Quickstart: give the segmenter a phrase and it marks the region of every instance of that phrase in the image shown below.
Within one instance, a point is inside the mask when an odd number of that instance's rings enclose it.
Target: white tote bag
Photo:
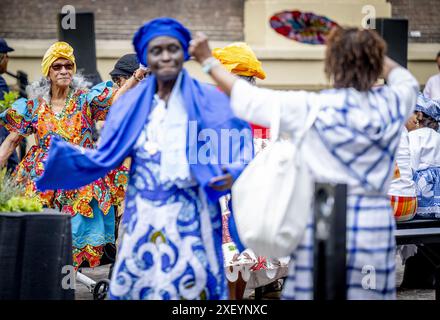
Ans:
[[[312,212],[312,203],[314,188],[314,182],[300,151],[304,137],[313,124],[319,111],[319,107],[315,107],[310,110],[303,130],[296,135],[295,139],[280,137],[280,109],[275,107],[271,125],[271,143],[256,156],[238,178],[232,188],[232,206],[239,236],[245,246],[255,251],[256,254],[271,257],[281,257],[290,255],[297,247],[303,237]]]

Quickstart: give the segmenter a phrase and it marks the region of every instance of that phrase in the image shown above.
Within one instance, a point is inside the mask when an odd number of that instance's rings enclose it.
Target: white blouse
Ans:
[[[430,128],[421,128],[409,132],[409,142],[411,157],[411,166],[414,171],[422,170],[426,169],[430,167],[440,167],[440,134],[434,130]]]
[[[399,145],[396,155],[396,162],[399,170],[400,176],[392,181],[391,182],[388,194],[393,196],[414,197],[416,196],[416,192],[415,185],[413,178],[413,171],[411,165],[411,161],[408,130],[404,127],[403,127]]]
[[[429,98],[432,99],[440,99],[440,73],[439,73],[429,78],[424,89],[424,90],[423,94]]]
[[[314,126],[305,137],[302,149],[317,182],[345,183],[350,186],[350,193],[366,194],[366,190],[376,193],[386,194],[393,169],[393,155],[398,146],[401,127],[414,108],[419,87],[415,78],[405,68],[395,68],[390,73],[387,85],[367,92],[360,92],[352,88],[325,90],[319,93],[300,91],[278,91],[253,87],[243,80],[237,80],[234,84],[231,95],[231,105],[238,118],[269,128],[272,115],[271,106],[278,105],[281,110],[281,131],[294,134],[304,127],[310,108],[321,108]]]

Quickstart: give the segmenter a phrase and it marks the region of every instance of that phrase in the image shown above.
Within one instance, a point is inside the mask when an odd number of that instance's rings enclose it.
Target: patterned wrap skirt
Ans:
[[[415,172],[413,178],[416,184],[417,200],[418,201],[417,214],[420,218],[426,218],[431,219],[440,218],[440,168],[436,167],[431,167],[433,168],[429,168]]]
[[[124,234],[120,244],[110,286],[109,296],[111,300],[218,300],[227,298],[227,285],[222,262],[221,241],[222,231],[220,207],[207,202],[198,185],[181,188],[171,182],[162,183],[159,176],[161,152],[150,155],[143,144],[136,152],[134,156],[124,215]]]

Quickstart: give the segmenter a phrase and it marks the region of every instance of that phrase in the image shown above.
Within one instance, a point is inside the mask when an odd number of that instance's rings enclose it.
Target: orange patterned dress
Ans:
[[[45,207],[58,208],[72,215],[73,255],[74,264],[77,268],[83,261],[87,261],[89,266],[94,267],[98,265],[103,254],[103,248],[108,243],[114,243],[115,221],[115,207],[123,200],[129,174],[124,166],[112,171],[106,176],[88,185],[76,190],[53,190],[42,192],[37,191],[34,180],[41,176],[44,170],[44,162],[47,156],[52,135],[57,135],[69,142],[87,148],[94,148],[93,133],[95,121],[104,120],[110,108],[114,91],[112,82],[104,82],[90,89],[79,89],[70,91],[64,109],[58,114],[53,112],[49,104],[42,98],[32,100],[20,99],[15,102],[12,107],[0,115],[0,124],[5,126],[9,130],[24,136],[35,135],[36,145],[32,146],[16,169],[14,174],[18,182],[25,184],[27,194],[37,194]]]

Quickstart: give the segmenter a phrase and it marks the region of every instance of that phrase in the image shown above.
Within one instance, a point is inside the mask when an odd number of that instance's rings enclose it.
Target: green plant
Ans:
[[[26,196],[24,187],[17,183],[4,168],[0,172],[0,212],[38,212],[42,211],[42,205],[37,196],[32,197]]]
[[[4,93],[4,99],[2,100],[0,100],[0,112],[2,112],[11,107],[14,102],[19,98],[19,93],[15,91],[10,91],[12,92]]]

